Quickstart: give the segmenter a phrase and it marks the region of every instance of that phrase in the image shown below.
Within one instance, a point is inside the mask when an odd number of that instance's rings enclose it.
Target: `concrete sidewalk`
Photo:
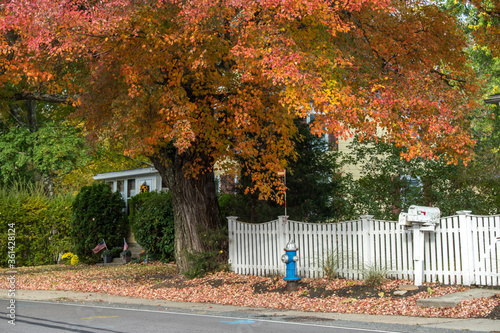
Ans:
[[[161,300],[154,300],[96,293],[65,291],[27,290],[16,290],[16,300],[44,301],[57,302],[97,303],[103,306],[142,308],[141,307],[151,307],[167,311],[180,311],[201,314],[224,315],[230,313],[234,316],[246,317],[250,313],[260,318],[272,318],[278,316],[285,316],[323,320],[352,321],[370,323],[406,325],[415,325],[429,329],[432,333],[432,328],[488,332],[500,332],[500,320],[480,319],[427,318],[421,317],[392,316],[376,315],[308,312],[288,310],[280,310],[264,308],[255,308],[203,303],[174,302]],[[471,289],[461,296],[473,297],[477,295],[481,297],[488,297],[500,292],[499,290],[487,290],[488,294],[480,293],[483,289]],[[0,298],[7,299],[8,291],[0,288]]]
[[[428,307],[454,307],[458,305],[463,300],[475,299],[484,297],[488,298],[500,293],[500,290],[490,289],[476,288],[472,288],[465,291],[448,294],[441,296],[437,297],[433,297],[425,299],[417,299],[417,306]],[[500,331],[500,326],[497,330]]]

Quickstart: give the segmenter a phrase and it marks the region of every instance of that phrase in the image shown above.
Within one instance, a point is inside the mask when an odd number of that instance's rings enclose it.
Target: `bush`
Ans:
[[[206,274],[224,270],[228,270],[228,232],[227,228],[222,228],[216,231],[212,230],[200,230],[200,236],[206,251],[195,251],[187,253],[187,259],[190,263],[189,268],[184,274],[184,276],[191,279],[205,276]]]
[[[347,256],[344,252],[340,252],[336,249],[328,251],[326,256],[321,263],[322,269],[323,269],[324,277],[328,279],[333,279],[337,278],[339,273],[339,269],[345,265],[349,260]]]
[[[74,250],[82,263],[94,263],[100,260],[100,254],[95,254],[91,251],[103,238],[108,248],[122,244],[128,226],[126,217],[124,213],[125,203],[121,196],[118,192],[113,193],[107,184],[97,183],[90,186],[84,186],[76,197],[73,205],[73,209],[71,221],[71,234],[74,244]]]
[[[124,250],[121,248],[116,247],[112,249],[111,250],[111,254],[113,258],[119,258],[121,253]]]
[[[129,200],[130,211],[129,220],[136,240],[139,245],[148,252],[148,258],[156,258],[161,261],[168,262],[174,260],[174,242],[175,236],[174,217],[171,194],[164,192],[153,192],[140,193]]]
[[[366,285],[374,287],[378,287],[383,284],[383,283],[386,278],[387,273],[387,269],[383,268],[380,268],[374,265],[372,265],[363,269],[363,281],[364,279]]]
[[[71,242],[69,230],[71,212],[72,196],[60,194],[52,198],[45,196],[41,186],[29,185],[16,183],[8,187],[0,188],[0,266],[5,267],[10,264],[17,266],[28,266],[52,264],[56,264],[61,253],[66,252],[71,248]],[[9,247],[15,251],[15,262],[8,262],[8,256]],[[14,228],[15,232],[9,231]]]

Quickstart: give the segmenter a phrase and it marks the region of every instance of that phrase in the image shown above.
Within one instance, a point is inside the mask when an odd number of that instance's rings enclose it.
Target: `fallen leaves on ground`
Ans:
[[[98,292],[116,295],[184,302],[208,303],[321,312],[358,313],[366,314],[464,318],[485,317],[500,304],[498,297],[462,301],[459,305],[453,308],[431,308],[419,307],[416,303],[418,299],[438,296],[468,289],[461,286],[444,286],[436,284],[426,284],[426,289],[407,297],[394,297],[390,294],[402,284],[413,284],[409,280],[388,280],[373,293],[367,293],[362,297],[336,295],[336,291],[360,288],[365,282],[340,279],[333,280],[321,279],[303,279],[300,287],[298,291],[289,293],[283,292],[287,283],[278,277],[263,277],[221,272],[197,279],[188,280],[175,273],[174,268],[160,263],[154,264],[132,264],[121,266],[70,266],[62,265],[18,268],[16,278],[16,289],[43,290],[65,290],[85,292]],[[1,279],[0,288],[8,289],[8,279]],[[323,290],[321,296],[313,296],[316,289]],[[0,275],[7,275],[8,269],[2,269]],[[425,290],[432,290],[432,294]]]

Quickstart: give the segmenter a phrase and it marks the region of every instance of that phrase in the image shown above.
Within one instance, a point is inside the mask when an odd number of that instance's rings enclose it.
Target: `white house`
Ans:
[[[150,191],[159,191],[165,188],[162,183],[161,177],[159,173],[153,166],[149,167],[111,172],[98,174],[94,176],[94,180],[103,181],[108,184],[109,184],[113,192],[119,191],[128,206],[128,199],[140,192],[141,186],[145,186]],[[129,230],[126,237],[127,242],[132,253],[132,258],[138,258],[143,249],[136,241],[132,232]]]
[[[94,176],[94,180],[101,180],[110,185],[113,192],[119,191],[123,198],[127,200],[137,194],[140,190],[141,186],[146,185],[149,191],[159,191],[165,188],[162,183],[161,177],[157,170],[151,166],[149,167],[141,168],[111,172],[98,174]]]

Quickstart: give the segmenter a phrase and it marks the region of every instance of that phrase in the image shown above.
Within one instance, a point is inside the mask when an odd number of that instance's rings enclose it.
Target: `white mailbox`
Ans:
[[[436,207],[431,207],[411,205],[408,210],[408,213],[400,213],[399,218],[399,225],[410,227],[411,226],[418,226],[428,230],[434,230],[436,225],[439,224],[440,216],[440,209]]]

